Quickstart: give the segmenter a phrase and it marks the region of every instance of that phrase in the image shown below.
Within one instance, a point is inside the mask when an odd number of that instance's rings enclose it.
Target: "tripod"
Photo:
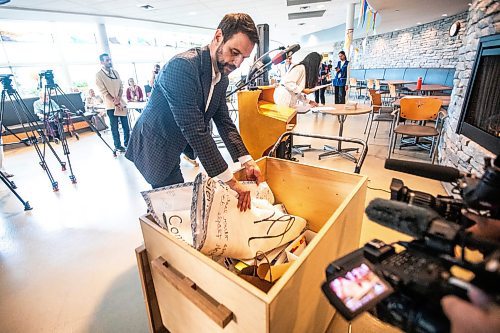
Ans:
[[[69,156],[70,152],[68,143],[66,139],[66,135],[64,129],[64,117],[66,112],[63,108],[59,107],[55,109],[57,105],[55,103],[51,98],[53,90],[56,93],[55,87],[49,86],[48,83],[45,87],[44,95],[43,114],[43,121],[46,127],[46,131],[50,133],[53,137],[57,137],[61,144],[63,149],[63,153],[66,157],[69,168],[70,174],[69,178],[73,184],[77,183],[76,177],[74,174],[72,166],[70,157]],[[53,123],[55,125],[55,129],[51,127]]]
[[[3,173],[4,172],[0,172],[0,179],[9,189],[18,199],[24,205],[24,209],[25,211],[33,209],[32,208],[28,201],[24,201],[22,197],[16,192],[17,187],[14,182],[9,180]]]
[[[47,145],[61,165],[63,170],[65,170],[65,163],[60,160],[60,159],[42,130],[38,125],[34,115],[30,113],[30,112],[26,105],[21,98],[18,92],[12,86],[12,81],[10,78],[12,74],[0,75],[0,79],[3,85],[3,89],[1,94],[0,115],[0,129],[2,124],[5,110],[5,102],[8,98],[12,104],[15,113],[27,137],[27,142],[34,147],[37,154],[40,160],[39,164],[46,173],[52,185],[53,191],[59,191],[58,182],[54,179],[45,159],[45,145]],[[42,150],[39,145],[38,138],[39,136],[44,146]],[[27,121],[26,125],[22,115]],[[6,185],[10,188],[12,186]]]
[[[51,70],[47,70],[39,74],[40,80],[40,89],[42,84],[41,79],[45,76],[46,82],[44,96],[48,98],[49,112],[52,102],[52,96],[56,96],[62,98],[67,102],[70,107],[71,108],[67,109],[62,104],[61,106],[65,108],[64,113],[59,113],[59,120],[63,121],[65,113],[67,115],[70,113],[81,116],[88,125],[92,131],[96,133],[97,135],[103,142],[112,152],[114,157],[118,156],[117,155],[116,151],[112,148],[102,136],[99,130],[95,126],[89,119],[83,110],[77,109],[75,105],[72,103],[64,92],[54,80],[54,76]],[[65,149],[65,153],[68,157],[68,163],[69,161],[69,148],[67,148],[67,155]],[[68,130],[70,134],[69,128],[70,124],[68,123]],[[45,112],[45,103],[44,105],[44,114]],[[78,140],[79,138],[75,133]],[[74,132],[74,126],[72,126]],[[61,122],[62,126],[64,124]],[[63,132],[64,135],[64,129]]]

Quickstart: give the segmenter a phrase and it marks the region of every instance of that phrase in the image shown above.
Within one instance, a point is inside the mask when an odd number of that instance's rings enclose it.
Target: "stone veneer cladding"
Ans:
[[[351,63],[353,68],[387,68],[410,67],[424,67],[455,68],[454,86],[448,112],[449,117],[445,123],[442,139],[438,148],[438,157],[441,164],[455,167],[463,171],[481,173],[483,168],[485,155],[493,157],[492,153],[472,141],[467,137],[456,133],[457,127],[462,109],[464,98],[472,71],[480,37],[500,33],[500,2],[496,0],[474,0],[468,11],[433,22],[406,29],[374,36],[353,41],[353,47],[359,49],[359,56],[354,56]],[[449,37],[448,32],[450,25],[458,19],[462,26],[457,36]],[[334,55],[341,50],[344,43],[339,41],[333,45]],[[363,54],[363,42],[367,44]]]

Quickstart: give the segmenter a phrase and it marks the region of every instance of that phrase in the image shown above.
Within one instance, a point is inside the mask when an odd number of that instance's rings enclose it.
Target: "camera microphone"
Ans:
[[[457,169],[451,167],[436,165],[425,163],[408,161],[393,159],[386,159],[384,167],[387,169],[406,173],[440,181],[449,182],[454,182],[462,176],[461,172]]]
[[[441,218],[435,211],[416,206],[412,206],[402,202],[388,200],[377,198],[370,202],[365,211],[370,220],[382,225],[416,238],[421,238],[425,236],[431,222]]]
[[[460,244],[464,246],[471,246],[486,252],[490,252],[500,248],[500,244],[498,242],[474,236],[469,232],[465,231],[459,224],[445,220],[438,214],[432,210],[399,202],[377,198],[370,202],[365,211],[370,220],[387,227],[418,239],[425,239],[428,246],[437,248],[445,252],[452,252],[454,245]]]

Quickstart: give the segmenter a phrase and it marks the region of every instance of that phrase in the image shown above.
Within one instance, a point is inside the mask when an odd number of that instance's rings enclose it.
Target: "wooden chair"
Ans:
[[[393,109],[390,107],[384,107],[382,104],[382,95],[374,89],[370,89],[369,92],[371,104],[372,109],[368,117],[367,122],[364,133],[366,134],[367,128],[370,123],[366,140],[368,142],[373,122],[377,122],[377,126],[374,135],[374,139],[377,133],[380,122],[388,122],[392,123],[394,116],[392,113]]]
[[[365,91],[365,99],[368,99],[369,97],[369,90],[374,88],[374,79],[367,79],[366,82],[366,86],[364,87]]]
[[[414,137],[417,143],[419,138],[429,137],[433,139],[429,149],[429,156],[434,164],[435,159],[435,151],[441,135],[443,120],[447,117],[446,112],[441,110],[442,100],[425,97],[407,97],[400,100],[400,109],[393,110],[394,120],[392,126],[390,142],[389,147],[388,158],[391,158],[391,151],[393,154],[396,143],[398,134]],[[406,121],[410,121],[422,123],[426,121],[435,121],[435,126],[427,126],[424,124],[412,123],[414,124],[398,124],[403,117]]]

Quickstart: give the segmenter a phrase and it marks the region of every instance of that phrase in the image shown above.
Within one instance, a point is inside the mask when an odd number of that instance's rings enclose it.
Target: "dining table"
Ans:
[[[332,115],[337,116],[339,123],[339,130],[338,135],[342,138],[345,123],[348,116],[360,115],[368,113],[372,110],[371,106],[359,103],[353,104],[348,103],[346,104],[329,104],[311,109],[312,110],[327,115]],[[328,145],[324,146],[325,153],[319,154],[319,159],[326,157],[338,155],[354,162],[357,163],[357,158],[349,152],[355,151],[359,151],[359,148],[342,148],[342,143],[340,140],[336,147]]]

